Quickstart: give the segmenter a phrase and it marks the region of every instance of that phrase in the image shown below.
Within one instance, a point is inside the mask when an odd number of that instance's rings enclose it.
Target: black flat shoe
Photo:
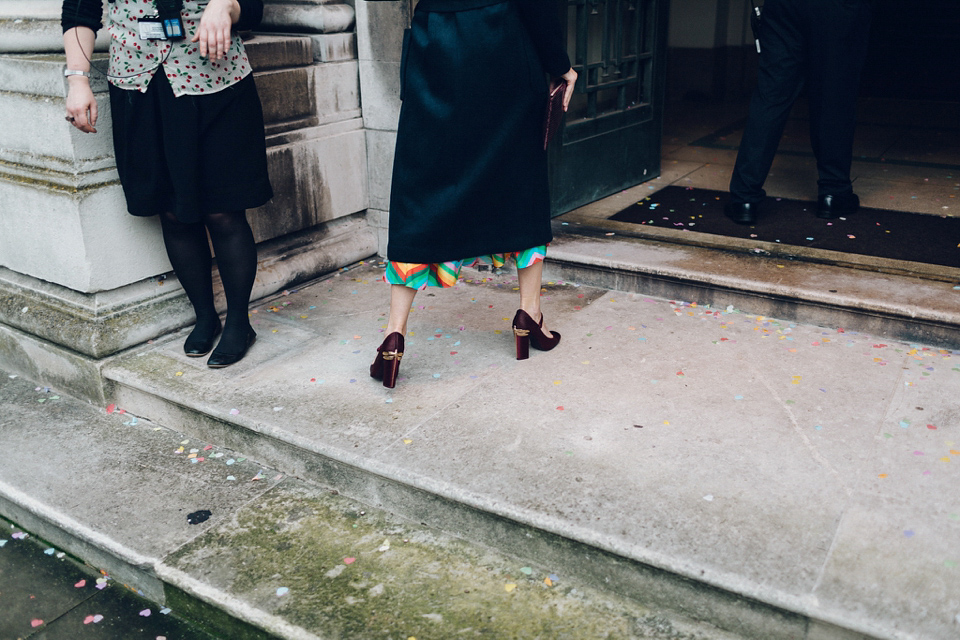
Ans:
[[[853,192],[834,195],[826,195],[818,197],[818,206],[816,216],[822,219],[835,219],[842,216],[851,214],[857,211],[860,205],[859,197]]]
[[[219,351],[219,344],[218,349],[213,352],[207,362],[208,368],[223,368],[236,363],[243,359],[250,348],[256,340],[257,335],[251,327],[247,336],[247,340],[245,348],[239,353],[224,353]]]
[[[205,336],[196,336],[197,331],[196,327],[190,334],[185,341],[183,346],[185,355],[189,357],[203,357],[210,353],[213,348],[216,339],[222,331],[222,327],[218,325],[215,331],[211,335]]]
[[[724,208],[724,214],[734,222],[741,225],[752,225],[756,224],[759,216],[759,203],[740,203],[728,202]]]

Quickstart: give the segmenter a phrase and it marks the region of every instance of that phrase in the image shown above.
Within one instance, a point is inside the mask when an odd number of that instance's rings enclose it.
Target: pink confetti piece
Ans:
[[[343,561],[345,565],[349,565],[353,564],[356,560],[356,558],[354,557],[345,557]]]
[[[75,583],[74,587],[77,588],[82,588],[86,586],[86,580],[80,580],[79,582]]]
[[[152,613],[150,609],[149,608],[140,611],[139,614],[142,617],[149,617]]]
[[[40,619],[35,619],[31,620],[31,626],[34,628],[38,627],[44,624],[44,621]]]
[[[239,414],[239,410],[235,408],[230,410],[230,415],[237,415]]]
[[[116,404],[111,404],[106,407],[106,412],[109,414],[113,414],[116,409]]]

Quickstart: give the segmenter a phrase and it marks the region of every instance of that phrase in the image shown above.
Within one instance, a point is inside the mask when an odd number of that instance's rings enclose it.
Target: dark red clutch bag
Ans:
[[[545,151],[550,141],[559,128],[564,114],[563,103],[563,99],[567,84],[565,80],[560,79],[552,86],[548,96],[544,125],[543,146]]]

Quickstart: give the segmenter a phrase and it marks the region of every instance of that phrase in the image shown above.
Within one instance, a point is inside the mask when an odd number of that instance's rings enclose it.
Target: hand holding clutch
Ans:
[[[563,78],[559,78],[552,83],[547,102],[544,125],[543,146],[545,151],[549,143],[559,128],[565,111],[564,106],[564,99],[567,83]]]

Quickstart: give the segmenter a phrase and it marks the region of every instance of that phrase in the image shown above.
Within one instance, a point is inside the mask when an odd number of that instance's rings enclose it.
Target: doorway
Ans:
[[[558,215],[659,175],[665,74],[664,56],[666,48],[667,0],[557,0],[571,62],[579,75],[576,90],[563,127],[549,151],[553,214]]]

